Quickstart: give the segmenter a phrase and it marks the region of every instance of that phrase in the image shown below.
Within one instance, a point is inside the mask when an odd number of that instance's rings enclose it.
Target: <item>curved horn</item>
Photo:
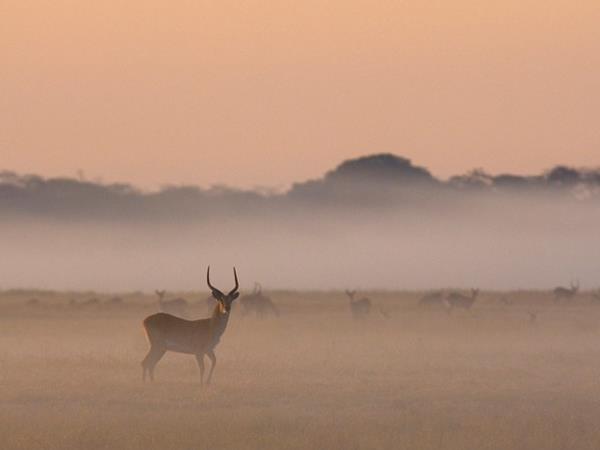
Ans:
[[[212,291],[215,291],[223,295],[223,294],[220,290],[215,287],[211,285],[210,278],[210,266],[208,266],[207,271],[207,283],[209,287]]]
[[[239,289],[239,283],[235,267],[233,268],[235,283],[235,287],[227,294],[230,295],[231,295]]]

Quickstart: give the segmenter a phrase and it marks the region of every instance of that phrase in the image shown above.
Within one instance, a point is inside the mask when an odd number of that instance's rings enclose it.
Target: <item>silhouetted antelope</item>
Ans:
[[[201,384],[204,384],[204,358],[205,354],[211,361],[211,366],[206,384],[210,383],[216,363],[216,357],[214,350],[227,327],[232,303],[239,295],[238,291],[239,285],[237,274],[234,267],[235,288],[225,294],[210,284],[210,266],[207,270],[207,283],[217,303],[210,318],[197,320],[187,320],[164,313],[157,313],[148,317],[142,322],[150,345],[150,350],[142,362],[143,374],[143,380],[147,379],[146,374],[153,380],[155,366],[167,351],[189,354],[195,355],[200,371]]]
[[[270,297],[266,296],[262,291],[262,287],[259,283],[255,282],[254,291],[250,294],[243,295],[240,299],[240,304],[242,308],[242,317],[254,312],[257,317],[263,317],[270,313],[274,314],[275,316],[279,316],[279,310],[273,302]]]
[[[470,309],[476,300],[479,293],[479,289],[471,289],[471,297],[455,292],[452,293],[447,296],[446,301],[450,308],[462,308],[466,310]]]
[[[158,297],[159,308],[161,312],[163,312],[182,317],[184,317],[187,315],[188,303],[185,299],[181,298],[177,298],[169,300],[164,300],[166,293],[165,289],[161,291],[157,290],[155,292]]]
[[[346,290],[345,292],[349,299],[349,304],[352,315],[354,319],[361,319],[365,317],[370,313],[372,305],[370,299],[364,297],[358,300],[354,300],[354,297],[357,291],[350,291]]]
[[[556,287],[553,291],[554,301],[557,302],[563,299],[567,299],[569,300],[573,298],[577,293],[579,289],[579,280],[576,285],[572,281],[570,284],[570,289],[562,286]]]

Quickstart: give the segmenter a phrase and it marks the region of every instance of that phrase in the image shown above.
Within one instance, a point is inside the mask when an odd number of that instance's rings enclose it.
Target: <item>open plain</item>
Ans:
[[[422,292],[368,292],[375,308],[365,320],[353,320],[344,292],[271,292],[281,317],[241,317],[239,305],[233,309],[229,325],[216,351],[218,360],[212,385],[200,388],[197,364],[192,356],[169,353],[157,365],[155,383],[142,383],[140,362],[148,349],[141,323],[145,316],[157,311],[156,298],[142,293],[122,294],[122,301],[109,301],[112,296],[98,294],[7,291],[0,295],[0,448],[13,450],[30,449],[384,449],[567,449],[600,449],[600,308],[585,291],[572,300],[556,304],[549,292],[482,292],[470,311],[457,309],[448,314],[442,305],[418,306]],[[207,316],[206,293],[179,293],[191,303],[190,318]],[[98,301],[84,302],[93,295]]]

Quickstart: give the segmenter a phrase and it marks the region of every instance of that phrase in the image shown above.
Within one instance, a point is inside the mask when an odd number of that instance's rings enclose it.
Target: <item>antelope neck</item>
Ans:
[[[228,322],[231,311],[226,314],[222,314],[220,310],[220,306],[218,301],[216,305],[210,320],[211,328],[213,339],[216,338],[218,339],[224,332]]]

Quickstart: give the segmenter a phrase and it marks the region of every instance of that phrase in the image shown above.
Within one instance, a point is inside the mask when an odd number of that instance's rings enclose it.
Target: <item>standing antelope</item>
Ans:
[[[537,320],[537,316],[538,316],[537,312],[528,311],[529,319],[529,323],[533,325]]]
[[[240,304],[242,307],[242,316],[245,316],[250,313],[254,312],[257,317],[263,317],[269,313],[273,313],[277,318],[280,314],[278,309],[270,298],[262,292],[262,287],[260,283],[255,282],[254,291],[250,294],[243,295],[240,299]]]
[[[502,295],[499,299],[499,301],[505,305],[509,306],[512,305],[513,302],[511,298],[510,298],[506,295]]]
[[[161,312],[172,314],[177,316],[184,317],[187,315],[188,302],[182,298],[177,298],[169,300],[164,300],[166,293],[165,289],[161,291],[157,290],[155,292],[158,297],[159,308]]]
[[[436,304],[440,304],[444,303],[444,292],[442,291],[434,291],[436,292],[431,292],[426,294],[422,297],[420,298],[419,302],[419,306],[424,306]]]
[[[104,304],[108,306],[114,306],[114,307],[123,305],[124,303],[122,298],[117,296],[116,296],[106,300]]]
[[[450,308],[459,307],[468,310],[470,309],[476,300],[479,293],[479,289],[471,289],[471,297],[455,292],[452,293],[447,296],[446,301]]]
[[[185,320],[166,313],[156,313],[146,318],[142,323],[151,347],[141,364],[143,369],[143,380],[145,381],[147,372],[152,382],[154,378],[154,368],[164,354],[168,351],[195,355],[200,371],[201,385],[204,385],[204,358],[205,354],[211,361],[211,367],[206,383],[210,383],[216,363],[216,356],[214,351],[227,326],[232,303],[239,295],[238,290],[239,284],[235,267],[234,270],[235,287],[226,294],[211,285],[210,280],[210,265],[207,270],[207,283],[217,303],[210,318],[197,320]]]
[[[557,287],[553,290],[554,300],[556,303],[562,299],[566,299],[570,300],[576,295],[579,289],[579,282],[578,280],[576,285],[572,281],[570,284],[570,289],[562,286]]]
[[[354,319],[361,319],[367,316],[370,312],[372,305],[370,299],[365,297],[358,300],[354,300],[354,297],[357,291],[350,291],[346,290],[345,292],[349,299],[349,304],[352,315]]]

